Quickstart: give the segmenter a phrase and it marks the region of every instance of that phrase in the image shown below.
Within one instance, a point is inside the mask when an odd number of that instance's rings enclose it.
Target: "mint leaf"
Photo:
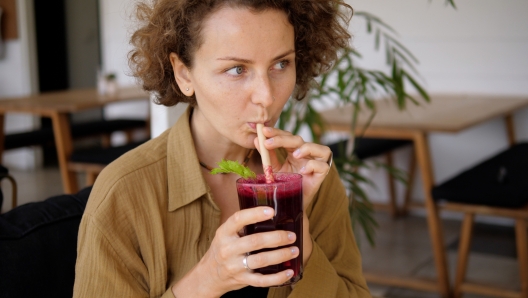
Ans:
[[[256,177],[255,173],[245,166],[236,161],[234,161],[222,159],[223,160],[218,163],[218,167],[213,169],[210,173],[212,174],[229,173],[235,173],[246,179],[249,178],[254,178]]]

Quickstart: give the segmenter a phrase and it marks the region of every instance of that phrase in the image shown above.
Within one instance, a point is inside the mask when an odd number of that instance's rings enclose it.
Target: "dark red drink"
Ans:
[[[245,209],[260,206],[268,206],[274,208],[276,216],[269,220],[246,226],[244,229],[245,235],[250,235],[254,233],[282,230],[291,231],[295,233],[297,238],[293,246],[297,246],[300,251],[299,256],[295,258],[280,264],[259,268],[253,271],[263,274],[271,274],[280,272],[287,269],[291,269],[295,272],[293,276],[289,281],[281,286],[294,284],[302,278],[302,274],[303,268],[302,263],[303,223],[302,200],[302,175],[291,173],[274,173],[275,183],[266,183],[265,175],[262,174],[253,179],[245,179],[241,178],[237,180],[237,190],[239,199],[240,209]],[[254,254],[281,248],[279,247],[250,252],[250,254]]]

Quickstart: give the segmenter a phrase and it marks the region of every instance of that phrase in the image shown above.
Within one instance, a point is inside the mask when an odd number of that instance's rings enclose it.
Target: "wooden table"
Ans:
[[[6,113],[28,113],[44,117],[48,117],[52,119],[53,130],[61,175],[63,183],[63,188],[65,193],[75,193],[78,189],[77,181],[74,173],[68,169],[68,162],[73,150],[69,119],[68,114],[90,109],[99,108],[112,103],[135,100],[145,100],[149,98],[149,94],[138,87],[130,87],[122,88],[114,95],[99,95],[96,89],[86,89],[70,90],[37,94],[23,97],[19,97],[0,99],[0,158],[4,149],[4,119]]]
[[[466,95],[436,94],[431,96],[431,103],[424,103],[419,106],[409,103],[405,110],[400,111],[393,100],[384,100],[376,103],[376,115],[365,132],[365,136],[372,137],[402,139],[413,140],[415,155],[422,177],[428,226],[431,238],[437,274],[437,281],[429,281],[413,278],[405,278],[365,273],[367,280],[374,283],[438,292],[444,297],[451,297],[443,234],[438,212],[438,207],[434,202],[431,194],[431,190],[435,183],[427,136],[431,132],[450,132],[455,133],[491,119],[504,116],[510,145],[515,142],[515,137],[512,113],[517,110],[528,106],[528,97],[477,95]],[[343,131],[350,132],[351,128],[350,124],[353,111],[353,106],[346,106],[324,111],[322,115],[329,131]],[[358,126],[355,133],[359,133],[369,118],[370,112],[365,108],[358,114]]]

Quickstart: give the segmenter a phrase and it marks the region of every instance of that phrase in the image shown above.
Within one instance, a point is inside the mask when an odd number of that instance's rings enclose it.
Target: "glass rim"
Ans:
[[[263,182],[261,183],[255,183],[249,182],[253,179],[257,179],[255,178],[245,178],[241,177],[236,180],[237,185],[241,184],[242,185],[246,184],[255,185],[270,185],[268,186],[276,185],[280,185],[290,183],[298,182],[298,180],[302,179],[302,175],[298,173],[284,172],[277,172],[272,174],[275,176],[275,175],[288,176],[296,176],[296,178],[286,181],[281,181],[270,183]],[[257,174],[257,178],[265,176],[265,174]]]

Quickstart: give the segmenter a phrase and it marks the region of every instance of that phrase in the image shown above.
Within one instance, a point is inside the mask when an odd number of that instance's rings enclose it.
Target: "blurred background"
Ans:
[[[357,11],[366,11],[379,17],[397,31],[401,41],[419,60],[418,69],[428,92],[528,95],[528,20],[522,16],[528,11],[527,1],[515,0],[501,2],[490,0],[460,0],[456,9],[447,6],[444,1],[408,0],[397,1],[365,0],[347,2]],[[129,34],[135,28],[132,21],[134,1],[118,0],[72,0],[30,1],[13,1],[16,15],[3,18],[3,25],[9,17],[16,24],[17,34],[15,38],[4,37],[3,54],[0,59],[0,97],[18,96],[43,91],[96,86],[97,70],[115,73],[119,84],[123,86],[135,84],[134,78],[129,76],[127,60]],[[499,133],[504,125],[499,118],[457,134],[433,133],[429,139],[436,178],[440,181],[479,160],[506,147],[506,135]],[[374,36],[367,34],[363,18],[357,21],[353,18],[349,28],[353,36],[352,44],[364,57],[357,63],[370,68],[385,68],[384,52],[374,50]],[[31,149],[24,148],[5,152],[2,164],[23,169],[30,169],[39,166]],[[169,109],[152,106],[152,130],[154,137],[173,123],[178,115],[177,109]],[[5,129],[8,133],[36,125],[30,116],[7,114]],[[516,111],[514,119],[518,140],[528,139],[528,109]],[[129,113],[143,117],[146,109],[135,107],[114,109],[106,114]],[[404,152],[396,157],[397,165],[403,167],[408,164]],[[416,189],[415,196],[420,198],[422,190]]]
[[[429,93],[516,95],[528,96],[528,2],[523,0],[498,1],[494,0],[455,0],[456,8],[449,6],[442,0],[348,0],[349,4],[357,11],[365,11],[377,16],[397,32],[400,42],[406,46],[419,61],[417,68],[421,83]],[[0,43],[0,99],[49,91],[83,88],[97,88],[97,74],[115,74],[118,85],[122,87],[135,84],[135,79],[129,75],[127,60],[129,34],[134,31],[133,12],[134,0],[0,0],[3,13],[1,25],[2,39]],[[362,242],[362,249],[366,268],[385,270],[379,263],[380,258],[400,258],[406,262],[391,264],[388,270],[396,272],[406,266],[405,274],[429,274],[434,271],[423,210],[413,210],[410,218],[395,221],[382,212],[376,212],[379,224],[376,249]],[[503,119],[492,119],[458,133],[430,133],[428,139],[436,184],[461,171],[508,147],[508,142]],[[22,184],[29,183],[20,190],[19,203],[38,201],[61,192],[61,183],[53,150],[50,154],[38,147],[30,147],[4,151],[2,162]],[[99,111],[76,114],[72,121],[126,116],[133,118],[151,120],[151,134],[154,138],[174,123],[185,107],[166,108],[142,102],[110,105]],[[374,49],[375,37],[368,33],[364,19],[352,18],[349,29],[354,38],[350,45],[364,56],[356,61],[360,67],[386,70],[384,52]],[[4,129],[7,134],[51,124],[38,117],[12,113],[6,115]],[[374,203],[388,201],[387,178],[382,168],[364,172],[378,186],[367,190]],[[382,297],[438,297],[434,294],[373,285],[373,294]],[[517,141],[528,141],[528,107],[513,112]],[[461,215],[443,212],[446,242],[454,241],[460,225]],[[411,151],[407,146],[394,152],[394,165],[407,172]],[[503,275],[503,283],[518,286],[517,265],[506,257],[502,266],[514,273]],[[402,247],[418,238],[425,240],[418,245],[426,253],[412,264],[413,256],[405,255],[408,251]],[[411,194],[415,201],[425,201],[419,170]],[[514,220],[481,218],[480,222],[511,227]],[[399,203],[403,200],[404,184],[397,184],[396,193]],[[484,258],[481,262],[500,262],[502,258]],[[119,143],[122,136],[115,134],[113,142]],[[11,208],[5,202],[2,211],[7,211]],[[450,263],[452,268],[455,256],[450,255]],[[382,256],[376,254],[376,250],[382,250]],[[409,237],[397,240],[394,236]]]

